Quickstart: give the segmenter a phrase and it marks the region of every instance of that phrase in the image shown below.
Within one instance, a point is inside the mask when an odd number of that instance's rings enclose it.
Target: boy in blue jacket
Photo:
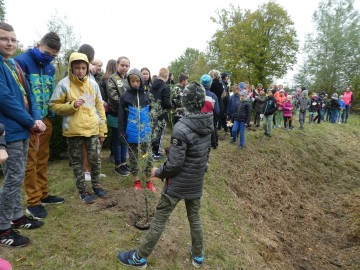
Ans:
[[[2,188],[0,192],[0,244],[5,246],[16,247],[21,247],[26,245],[30,242],[29,238],[21,235],[15,229],[36,229],[43,225],[43,222],[34,220],[23,214],[21,194],[21,189],[25,173],[26,162],[30,133],[35,134],[40,134],[44,132],[46,128],[45,124],[40,120],[41,116],[39,112],[36,108],[34,99],[29,89],[24,75],[21,69],[11,57],[15,53],[17,46],[17,42],[16,35],[12,26],[0,21],[0,122],[4,124],[6,128],[5,136],[8,158],[3,164],[4,180]]]

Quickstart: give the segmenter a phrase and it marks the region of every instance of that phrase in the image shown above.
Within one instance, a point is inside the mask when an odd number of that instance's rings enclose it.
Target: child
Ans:
[[[249,125],[251,116],[251,107],[250,103],[246,99],[246,95],[244,92],[240,92],[240,100],[236,103],[233,116],[232,118],[234,124],[232,128],[232,137],[233,143],[235,142],[237,137],[238,129],[240,129],[240,137],[239,148],[244,148],[245,146],[245,128]]]
[[[336,123],[338,115],[338,110],[339,112],[340,106],[338,100],[338,95],[337,93],[333,93],[330,104],[331,108],[331,123]]]
[[[314,93],[311,98],[309,110],[309,124],[313,124],[315,120],[315,115],[318,111],[318,97],[316,93]]]
[[[184,89],[184,93],[182,97],[182,103],[185,109],[185,115],[181,117],[177,124],[173,128],[171,139],[171,145],[166,162],[158,168],[152,168],[152,175],[161,179],[166,179],[165,185],[149,230],[141,242],[140,246],[135,250],[118,253],[118,260],[125,265],[144,269],[147,265],[147,258],[151,253],[155,247],[161,236],[169,217],[181,199],[184,199],[187,211],[187,215],[190,225],[192,246],[190,250],[192,257],[192,264],[197,267],[201,266],[204,260],[203,243],[203,237],[200,214],[200,209],[203,186],[203,182],[211,146],[211,134],[214,128],[212,113],[200,113],[205,101],[205,90],[198,82],[192,82]]]
[[[339,104],[340,108],[339,107],[338,123],[341,124],[341,122],[344,122],[345,112],[346,105],[343,99],[343,95],[340,95],[339,98],[339,102],[338,100]]]
[[[68,149],[76,183],[82,201],[88,204],[93,203],[95,198],[86,188],[83,167],[83,145],[84,143],[89,160],[91,169],[91,182],[94,193],[101,198],[106,196],[107,192],[101,187],[100,180],[100,169],[101,165],[100,152],[100,145],[105,139],[107,130],[105,113],[99,87],[95,80],[89,78],[89,63],[85,54],[75,52],[70,55],[68,70],[68,76],[63,79],[58,83],[54,92],[50,100],[50,108],[57,114],[63,116],[63,136],[67,137]]]
[[[151,150],[151,131],[149,109],[149,99],[148,95],[144,90],[144,80],[141,72],[136,69],[132,69],[127,73],[127,78],[130,88],[120,97],[119,114],[118,116],[119,140],[121,147],[128,145],[130,165],[130,170],[134,177],[134,188],[142,191],[142,186],[138,174],[138,163],[142,156],[145,156],[144,161],[144,171],[146,179],[150,179],[152,163],[151,151],[148,151],[148,144]],[[151,181],[147,181],[147,188],[154,192],[157,192]]]
[[[281,128],[281,123],[283,118],[282,105],[285,100],[286,100],[285,91],[286,90],[282,89],[277,92],[278,94],[275,96],[274,96],[277,102],[276,122],[277,123],[279,128]],[[280,84],[279,88],[281,86]]]
[[[299,122],[300,126],[299,128],[300,130],[304,129],[303,125],[304,125],[306,117],[306,111],[309,109],[311,101],[310,100],[308,97],[308,92],[305,88],[301,93],[301,97],[299,99],[299,105],[298,103],[299,109]]]
[[[264,134],[269,137],[273,136],[272,135],[273,120],[273,116],[277,109],[277,106],[275,98],[273,97],[273,93],[272,91],[268,91],[268,95],[264,103],[264,105],[262,110],[262,114],[263,115],[259,116],[264,118],[263,124],[264,130]]]
[[[292,113],[293,108],[292,101],[292,96],[290,95],[288,95],[286,99],[282,104],[283,112],[284,128],[286,129],[288,128],[287,125],[289,122],[289,129],[293,129],[292,122],[292,117],[293,111]]]
[[[3,124],[0,123],[0,164],[2,164],[7,160],[8,156],[6,149],[5,132]]]

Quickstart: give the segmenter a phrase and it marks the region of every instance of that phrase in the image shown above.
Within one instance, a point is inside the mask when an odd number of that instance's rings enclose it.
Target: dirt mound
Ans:
[[[111,197],[102,200],[97,202],[96,206],[98,210],[108,210],[117,212],[119,211],[123,212],[125,217],[127,221],[130,225],[134,225],[137,221],[146,215],[146,196],[148,201],[148,205],[149,217],[153,216],[155,207],[157,200],[157,196],[149,190],[140,191],[133,188],[129,188],[120,190],[114,192]]]

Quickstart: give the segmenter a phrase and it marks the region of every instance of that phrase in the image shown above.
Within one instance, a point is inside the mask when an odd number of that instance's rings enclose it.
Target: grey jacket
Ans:
[[[211,147],[211,134],[214,128],[213,121],[213,113],[203,113],[201,114],[191,114],[181,117],[178,123],[174,126],[171,139],[171,144],[167,160],[156,172],[156,176],[162,179],[166,178],[163,192],[171,196],[183,199],[196,199],[202,197],[203,182]]]

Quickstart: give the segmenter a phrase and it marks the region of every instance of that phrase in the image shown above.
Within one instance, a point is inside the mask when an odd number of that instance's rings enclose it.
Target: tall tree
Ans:
[[[5,9],[4,1],[2,0],[0,0],[0,20],[2,23],[5,19],[6,12]]]
[[[232,71],[232,77],[236,80],[247,80],[251,83],[256,83],[258,82],[267,83],[274,78],[280,78],[286,74],[288,69],[296,62],[296,54],[298,50],[298,41],[296,37],[296,32],[294,28],[294,24],[284,9],[276,3],[271,1],[259,7],[256,11],[242,10],[238,7],[231,6],[230,11],[224,10],[218,11],[218,19],[212,18],[214,22],[219,24],[222,28],[215,33],[212,39],[209,43],[209,50],[211,58],[217,61],[224,69]]]
[[[191,48],[187,48],[183,54],[181,56],[170,63],[169,70],[175,75],[175,79],[181,72],[190,76],[190,80],[197,78],[195,74],[194,75],[195,67],[199,61],[203,62],[203,64],[207,61],[202,61],[204,57],[203,53],[202,53],[198,50]]]
[[[321,90],[334,91],[344,89],[346,85],[353,84],[357,84],[360,78],[360,12],[354,9],[354,0],[325,0],[320,3],[317,10],[313,13],[313,19],[315,26],[315,32],[307,34],[307,39],[304,46],[305,60],[302,67],[299,72],[295,77],[295,81],[300,84],[303,84],[305,79],[310,83],[309,87],[315,91]]]
[[[63,78],[65,71],[66,73],[68,60],[71,53],[77,50],[80,44],[80,36],[75,34],[73,27],[67,22],[67,17],[60,18],[57,14],[59,13],[55,11],[55,15],[52,15],[48,23],[48,31],[52,31],[57,33],[60,37],[62,46],[60,52],[57,63],[56,62],[57,70],[57,80]]]

